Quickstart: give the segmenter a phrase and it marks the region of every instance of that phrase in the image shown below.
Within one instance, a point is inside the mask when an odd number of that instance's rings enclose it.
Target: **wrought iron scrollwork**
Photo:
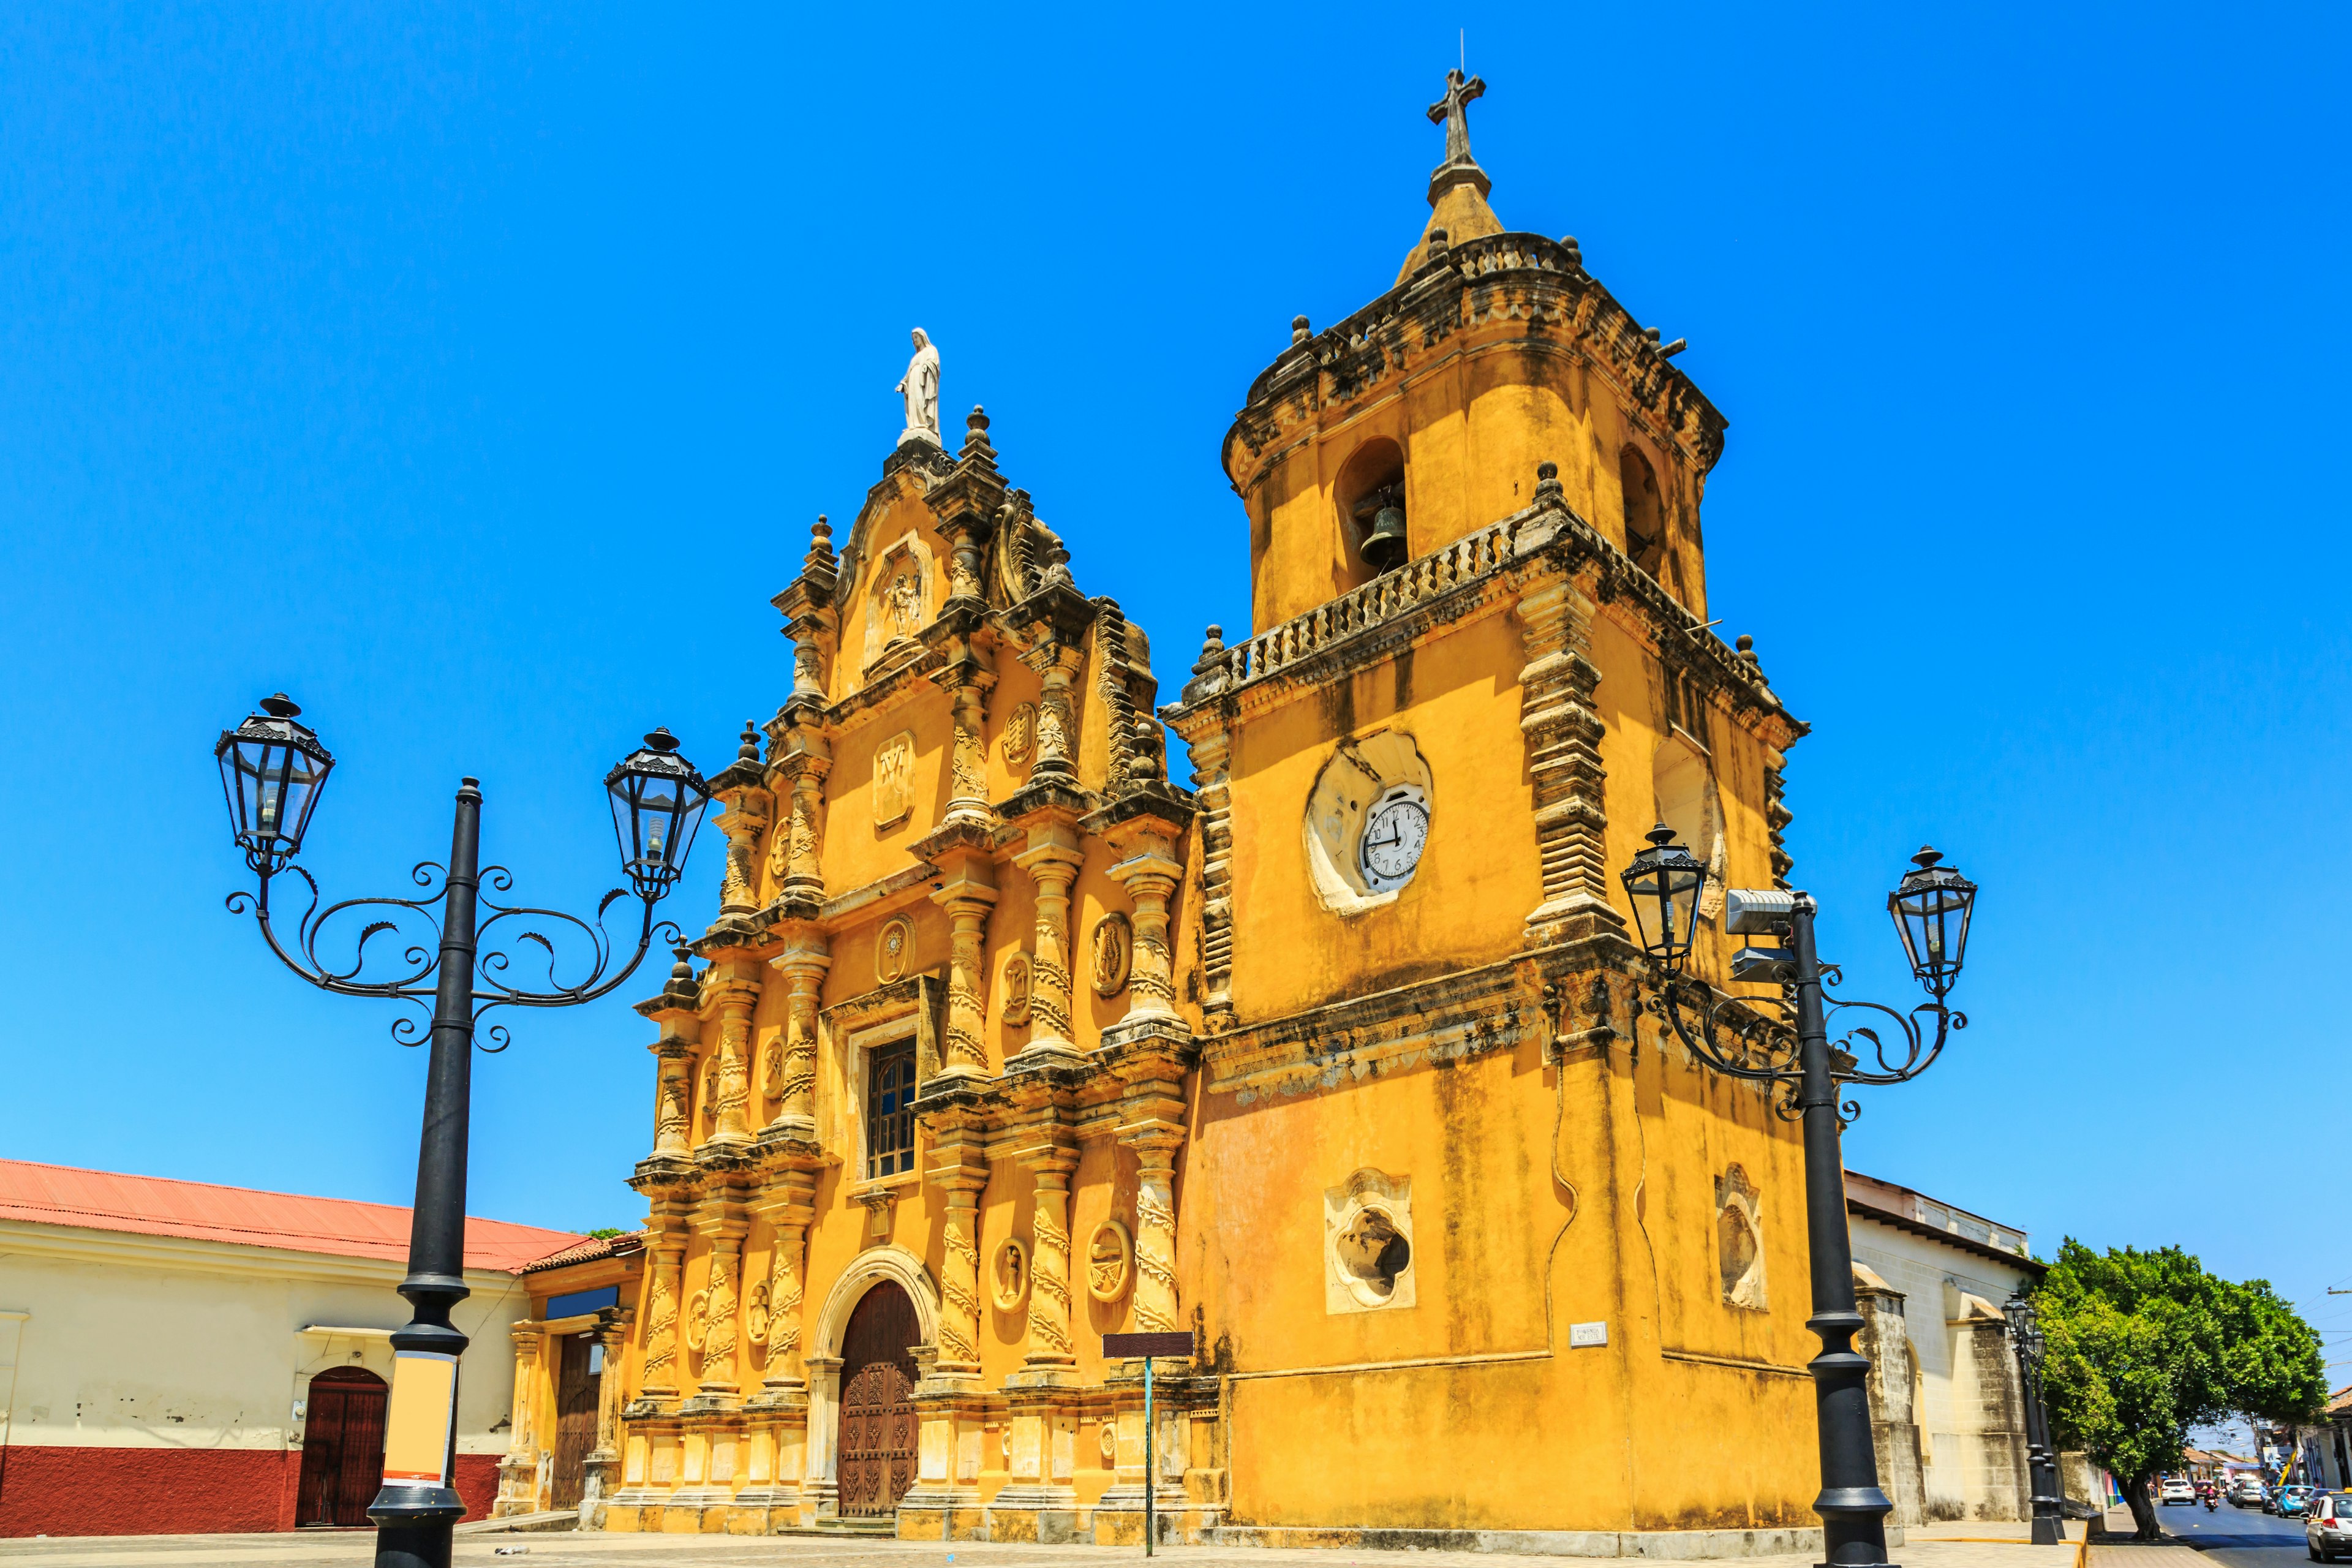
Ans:
[[[268,945],[291,971],[316,986],[336,994],[408,1001],[425,1009],[425,1022],[404,1013],[390,1026],[395,1042],[411,1047],[425,1043],[442,956],[443,913],[450,892],[445,867],[427,860],[412,868],[410,876],[422,891],[418,898],[362,897],[321,905],[320,890],[308,871],[296,863],[260,877],[257,889],[238,889],[225,900],[230,913],[253,915]],[[510,891],[513,877],[504,867],[491,866],[480,873],[477,895],[483,917],[477,927],[475,971],[470,990],[478,1047],[492,1054],[511,1043],[505,1025],[478,1028],[484,1015],[498,1007],[558,1007],[594,1001],[628,980],[656,941],[668,947],[682,940],[675,922],[655,919],[656,900],[640,897],[640,929],[633,950],[616,969],[617,950],[604,918],[614,904],[631,896],[626,889],[608,891],[589,919],[546,908],[501,905],[486,895]],[[308,900],[286,941],[272,904],[273,882],[289,873],[301,879]],[[540,950],[530,967],[544,974],[544,984],[519,983],[516,950],[526,944]],[[349,949],[340,963],[320,957],[344,942]],[[383,963],[396,950],[397,963]]]
[[[1774,994],[1734,996],[1677,972],[1644,985],[1643,1009],[1668,1025],[1683,1045],[1707,1066],[1729,1076],[1786,1086],[1775,1104],[1776,1114],[1791,1120],[1801,1114],[1797,1089],[1802,1077],[1792,986]],[[1893,1022],[1902,1044],[1890,1048],[1884,1026],[1855,1023],[1831,1042],[1829,1077],[1832,1084],[1889,1085],[1908,1081],[1931,1067],[1954,1032],[1968,1026],[1967,1016],[1934,999],[1905,1014],[1879,1003],[1837,996],[1830,987],[1843,979],[1835,965],[1822,963],[1823,1009],[1832,1016],[1841,1010],[1875,1013]],[[1847,1100],[1835,1106],[1842,1123],[1850,1124],[1861,1113],[1858,1102]],[[1864,1047],[1875,1065],[1864,1067]]]

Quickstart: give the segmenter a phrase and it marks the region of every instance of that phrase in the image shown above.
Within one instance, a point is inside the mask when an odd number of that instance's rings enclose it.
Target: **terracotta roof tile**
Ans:
[[[404,1260],[406,1256],[412,1210],[399,1206],[0,1159],[0,1219],[129,1233],[184,1237],[343,1257]],[[526,1264],[588,1239],[570,1233],[468,1215],[466,1260],[467,1267],[517,1272]]]
[[[640,1233],[627,1232],[614,1237],[589,1237],[519,1268],[514,1272],[526,1273],[551,1269],[614,1256],[625,1256],[643,1250],[644,1241]]]

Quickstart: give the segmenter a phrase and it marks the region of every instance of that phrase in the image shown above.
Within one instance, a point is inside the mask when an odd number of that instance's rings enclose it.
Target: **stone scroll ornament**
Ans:
[[[1118,994],[1128,984],[1132,953],[1131,928],[1127,915],[1114,911],[1099,919],[1093,932],[1092,983],[1097,995],[1108,998]]]
[[[1008,769],[1017,776],[1024,776],[1035,754],[1038,709],[1034,702],[1024,701],[1014,707],[1006,721],[1000,740],[1000,752]]]
[[[1004,998],[1002,1013],[1003,1024],[1013,1026],[1026,1026],[1031,1017],[1032,967],[1026,954],[1016,952],[1008,957],[1004,969],[1003,989]]]
[[[1115,1218],[1097,1225],[1089,1240],[1087,1263],[1087,1283],[1089,1295],[1096,1300],[1107,1303],[1116,1301],[1127,1294],[1131,1279],[1135,1240],[1128,1226]]]

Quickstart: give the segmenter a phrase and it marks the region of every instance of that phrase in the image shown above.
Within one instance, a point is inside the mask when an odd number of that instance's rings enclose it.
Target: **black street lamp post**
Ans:
[[[2035,1307],[2021,1284],[2004,1304],[2003,1312],[2019,1366],[2027,1431],[2032,1502],[2032,1543],[2055,1544],[2064,1542],[2063,1496],[2043,1396],[2042,1376],[2046,1343]]]
[[[627,980],[657,936],[675,942],[678,931],[653,912],[680,874],[709,793],[667,730],[658,730],[605,778],[625,869],[643,910],[636,949],[618,969],[602,918],[627,891],[608,892],[591,922],[551,910],[501,906],[481,893],[512,887],[504,868],[479,866],[480,790],[475,778],[460,781],[448,865],[422,862],[411,870],[420,897],[347,899],[320,908],[317,883],[293,859],[334,760],[281,692],[215,746],[235,837],[259,885],[229,897],[231,912],[252,912],[269,948],[304,980],[338,994],[431,1004],[427,1080],[407,1274],[396,1290],[412,1304],[412,1321],[391,1336],[395,1368],[386,1421],[383,1485],[368,1512],[378,1526],[378,1568],[448,1568],[454,1526],[466,1510],[454,1485],[457,1365],[469,1340],[449,1321],[452,1309],[469,1293],[463,1278],[471,1046],[481,1016],[496,1007],[558,1007],[594,1001]],[[291,871],[309,891],[289,950],[272,921],[272,879]],[[541,950],[545,986],[512,984],[513,961],[494,931],[509,919],[531,922],[509,929],[514,941]],[[351,942],[348,966],[332,967],[317,957],[321,940]],[[404,1046],[420,1043],[418,1019],[404,1015],[391,1031]],[[373,951],[399,955],[372,971],[371,943],[389,933],[395,939]],[[577,984],[562,984],[556,972],[576,961],[588,968]],[[504,1026],[483,1030],[494,1052],[509,1043]]]
[[[1778,1114],[1802,1123],[1812,1312],[1807,1325],[1821,1339],[1822,1352],[1809,1365],[1815,1381],[1822,1490],[1817,1499],[1829,1568],[1878,1568],[1887,1563],[1885,1520],[1892,1506],[1878,1483],[1866,1386],[1868,1361],[1851,1342],[1864,1324],[1856,1307],[1840,1146],[1842,1131],[1859,1108],[1838,1099],[1841,1085],[1906,1082],[1930,1066],[1966,1017],[1945,1004],[1961,966],[1976,888],[1925,848],[1887,901],[1907,957],[1931,1000],[1907,1012],[1831,994],[1843,974],[1817,958],[1814,930],[1817,903],[1804,891],[1732,889],[1726,896],[1725,928],[1730,934],[1777,937],[1780,946],[1742,948],[1730,964],[1734,984],[1778,985],[1779,993],[1735,997],[1685,974],[1707,871],[1661,824],[1621,878],[1631,897],[1653,973],[1648,1009],[1667,1023],[1689,1051],[1718,1072],[1780,1086]],[[1875,1013],[1893,1022],[1905,1045],[1892,1049],[1875,1027],[1855,1026],[1832,1047],[1825,1026],[1828,1011],[1850,1008]],[[1865,1068],[1852,1048],[1858,1041],[1871,1047],[1875,1062]]]

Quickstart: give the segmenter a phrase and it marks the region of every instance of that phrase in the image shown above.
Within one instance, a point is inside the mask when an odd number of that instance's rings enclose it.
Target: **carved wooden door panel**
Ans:
[[[297,1526],[368,1526],[366,1509],[381,1487],[387,1388],[381,1379],[361,1368],[336,1368],[315,1376],[309,1384],[302,1458],[298,1484]]]
[[[550,1506],[556,1509],[576,1508],[582,1500],[584,1480],[584,1459],[595,1444],[600,1374],[590,1372],[593,1345],[588,1338],[574,1335],[562,1339],[556,1389],[556,1414]]]
[[[884,1280],[869,1289],[854,1309],[844,1334],[838,1436],[838,1513],[844,1517],[871,1517],[891,1514],[914,1479],[919,1424],[911,1395],[917,1374],[910,1352],[918,1334],[913,1305],[899,1287]]]

